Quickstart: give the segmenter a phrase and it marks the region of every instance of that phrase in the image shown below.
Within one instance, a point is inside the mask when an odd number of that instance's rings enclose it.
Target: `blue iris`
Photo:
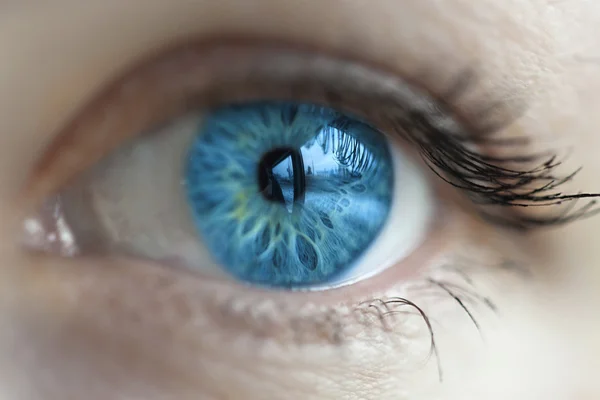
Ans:
[[[184,171],[188,199],[196,226],[206,247],[222,268],[244,282],[268,286],[293,288],[324,284],[344,277],[375,239],[388,218],[393,194],[393,165],[387,142],[381,133],[367,124],[333,109],[313,104],[274,101],[248,103],[223,107],[211,112],[202,122],[190,149]]]

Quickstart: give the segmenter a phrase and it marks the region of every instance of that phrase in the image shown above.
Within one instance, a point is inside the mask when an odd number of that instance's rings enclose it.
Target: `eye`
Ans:
[[[372,276],[407,256],[425,236],[432,211],[426,180],[393,141],[361,119],[318,104],[275,101],[256,101],[219,107],[196,116],[177,118],[164,127],[118,151],[61,193],[60,202],[68,226],[88,252],[101,243],[105,251],[129,254],[184,266],[211,276],[228,276],[243,283],[271,287],[313,290],[336,287]],[[85,246],[85,235],[94,242]]]
[[[483,215],[516,226],[541,225],[546,220],[524,219],[506,210],[516,202],[538,202],[544,191],[519,192],[530,182],[542,182],[553,165],[542,159],[543,169],[514,170],[490,164],[491,158],[479,154],[480,145],[503,146],[502,141],[481,142],[488,136],[474,136],[448,111],[449,107],[393,75],[365,67],[359,63],[281,47],[237,45],[186,46],[141,64],[107,87],[66,125],[37,165],[27,196],[47,200],[39,216],[26,221],[27,243],[34,248],[68,255],[127,256],[151,260],[175,268],[184,267],[208,277],[230,279],[253,286],[305,290],[329,289],[366,279],[392,266],[402,268],[402,260],[408,258],[431,233],[440,208],[422,164],[413,160],[417,152],[441,178],[467,193],[481,209]],[[498,121],[479,118],[478,127],[498,126]],[[537,162],[536,157],[522,157],[525,163]],[[573,200],[577,196],[567,195],[558,200]]]

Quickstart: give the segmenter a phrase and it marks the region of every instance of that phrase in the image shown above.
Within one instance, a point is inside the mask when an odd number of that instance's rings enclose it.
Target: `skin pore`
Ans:
[[[596,111],[600,100],[600,3],[580,0],[479,0],[376,0],[254,0],[186,1],[182,0],[10,2],[0,0],[0,141],[0,325],[0,398],[15,399],[424,399],[592,399],[600,396],[600,387],[595,376],[600,358],[600,324],[596,317],[600,299],[600,247],[595,244],[600,226],[595,218],[526,233],[504,229],[482,220],[464,194],[444,183],[420,163],[434,190],[440,214],[424,244],[407,258],[374,277],[340,289],[312,293],[266,292],[225,280],[137,260],[64,258],[26,253],[20,243],[23,221],[42,199],[22,197],[23,188],[34,185],[31,171],[55,138],[95,94],[122,73],[158,51],[191,40],[218,47],[224,38],[244,38],[259,43],[279,42],[376,67],[420,85],[427,93],[443,93],[465,67],[477,70],[476,87],[455,102],[457,113],[468,115],[481,98],[524,105],[498,135],[505,137],[526,136],[532,138],[523,152],[568,155],[554,173],[565,176],[582,166],[582,171],[559,191],[599,193],[600,114]],[[535,216],[549,210],[526,208],[514,212]],[[65,150],[59,157],[77,157]]]

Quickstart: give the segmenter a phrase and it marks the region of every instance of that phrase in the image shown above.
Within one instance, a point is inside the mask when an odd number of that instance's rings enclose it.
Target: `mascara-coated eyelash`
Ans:
[[[383,113],[383,119],[389,120],[399,133],[417,145],[426,164],[436,175],[449,184],[465,192],[474,203],[484,206],[479,212],[484,218],[496,224],[525,231],[541,227],[566,224],[585,217],[591,217],[599,213],[598,200],[600,193],[577,193],[567,194],[557,191],[561,186],[573,180],[581,168],[567,175],[556,175],[555,171],[562,164],[557,155],[541,153],[519,154],[519,148],[529,142],[527,137],[502,138],[500,132],[522,113],[525,105],[520,103],[513,111],[509,109],[515,105],[501,103],[483,107],[484,111],[478,115],[492,115],[495,119],[470,121],[473,129],[456,131],[454,125],[450,130],[441,124],[432,123],[432,119],[419,110],[409,110],[399,113],[392,110]],[[459,75],[449,91],[437,101],[446,109],[451,109],[451,102],[467,93],[476,80],[475,72],[469,69]],[[546,215],[530,216],[521,214],[494,212],[488,206],[511,207],[553,207]],[[490,156],[474,150],[482,146],[508,148],[513,155],[504,157]],[[576,203],[582,199],[587,199],[586,203],[578,207]],[[557,212],[553,212],[556,206],[565,206]]]

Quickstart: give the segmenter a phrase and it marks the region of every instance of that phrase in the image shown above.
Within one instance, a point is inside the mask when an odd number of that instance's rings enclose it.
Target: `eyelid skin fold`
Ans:
[[[405,84],[396,77],[365,67],[360,63],[297,50],[286,46],[264,46],[226,41],[213,47],[207,44],[189,44],[164,52],[139,64],[114,81],[83,107],[67,125],[61,129],[32,171],[32,177],[25,189],[25,199],[41,199],[71,180],[75,175],[101,159],[104,155],[125,142],[187,112],[224,103],[270,97],[275,99],[319,101],[334,106],[342,106],[359,114],[364,113],[364,105],[360,97],[345,101],[346,91],[353,91],[355,95],[390,102],[397,85],[406,92]],[[410,101],[419,102],[419,98],[411,97]],[[365,79],[357,80],[363,74]]]

